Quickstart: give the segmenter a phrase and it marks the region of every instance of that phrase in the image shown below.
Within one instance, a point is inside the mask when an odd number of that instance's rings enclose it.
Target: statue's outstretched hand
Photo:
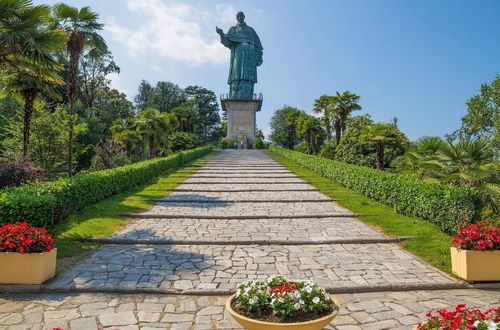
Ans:
[[[221,29],[216,26],[216,31],[219,35],[223,35],[224,34],[222,29]]]

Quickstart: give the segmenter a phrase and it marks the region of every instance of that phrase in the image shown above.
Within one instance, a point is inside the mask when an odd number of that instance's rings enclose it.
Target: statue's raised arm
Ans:
[[[257,67],[263,63],[263,47],[257,34],[254,30],[244,22],[245,16],[243,12],[238,12],[236,16],[238,23],[234,26],[230,28],[225,35],[221,28],[216,27],[216,32],[220,35],[221,43],[225,46],[231,49],[231,58],[228,82],[230,86],[230,99],[253,99],[254,84],[257,83]]]

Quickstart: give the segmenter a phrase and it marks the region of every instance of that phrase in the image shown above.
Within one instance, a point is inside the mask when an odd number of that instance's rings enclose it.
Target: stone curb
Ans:
[[[266,182],[247,182],[227,181],[225,182],[221,181],[217,181],[213,182],[207,181],[192,182],[184,181],[168,181],[162,180],[158,182],[160,182],[164,183],[179,184],[240,184],[262,185],[264,184],[268,185],[279,184],[312,184],[317,182],[298,181],[296,182],[278,182],[274,181]]]
[[[226,241],[204,240],[186,240],[164,239],[131,239],[115,237],[70,237],[65,239],[77,241],[90,242],[94,242],[104,244],[135,245],[319,245],[342,244],[384,244],[399,243],[405,240],[411,239],[415,237],[384,238],[350,239],[337,239],[312,241],[296,240],[234,240]]]
[[[129,294],[154,294],[177,295],[214,296],[222,296],[234,294],[235,289],[188,289],[188,290],[139,288],[131,287],[107,287],[103,286],[99,287],[68,287],[64,285],[59,285],[44,284],[40,285],[0,285],[0,294],[37,294],[64,293],[68,294],[77,293],[106,293]],[[378,292],[397,292],[421,290],[444,290],[467,289],[477,289],[475,286],[462,281],[457,282],[437,283],[425,283],[381,285],[366,285],[339,287],[323,286],[328,293],[335,294],[357,293]],[[500,289],[500,282],[495,287],[495,289]]]
[[[198,215],[182,215],[160,214],[129,213],[92,213],[92,214],[104,216],[120,216],[129,218],[158,219],[223,219],[232,220],[275,219],[307,219],[336,218],[356,218],[360,215],[354,214],[345,214],[323,215],[303,215],[281,216],[252,215],[245,215],[239,216],[235,215],[231,216],[220,216]]]
[[[331,202],[336,200],[334,199],[329,199],[310,200],[302,199],[304,200],[297,199],[299,200],[210,200],[204,199],[206,200],[198,199],[200,200],[178,199],[180,200],[171,199],[167,200],[163,199],[134,198],[133,198],[127,198],[124,200],[135,201],[149,201],[161,203],[199,203],[203,204],[208,203],[208,204],[215,203],[318,203]]]

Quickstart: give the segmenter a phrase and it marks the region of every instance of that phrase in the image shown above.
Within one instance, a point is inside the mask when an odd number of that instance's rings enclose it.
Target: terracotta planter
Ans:
[[[23,254],[12,252],[4,252],[0,253],[0,284],[40,284],[55,275],[57,250],[55,247],[51,252],[39,253],[27,253]]]
[[[500,250],[488,251],[467,250],[463,250],[452,247],[451,248],[452,270],[454,274],[467,281],[500,281]]]
[[[323,317],[314,320],[302,322],[290,323],[282,323],[268,322],[256,320],[243,316],[234,311],[231,306],[231,303],[235,296],[233,295],[227,299],[226,304],[226,308],[234,319],[242,326],[247,329],[252,330],[267,330],[276,329],[299,330],[320,330],[331,322],[337,315],[339,310],[338,306],[339,306],[338,302],[332,298],[332,299],[337,307],[332,313]]]

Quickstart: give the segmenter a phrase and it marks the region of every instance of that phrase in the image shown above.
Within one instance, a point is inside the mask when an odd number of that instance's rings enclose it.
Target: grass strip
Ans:
[[[156,202],[154,199],[158,199],[171,193],[171,189],[176,187],[182,182],[188,179],[185,175],[188,167],[202,163],[209,160],[214,157],[217,152],[212,150],[212,152],[198,159],[166,172],[162,175],[151,179],[148,183],[138,186],[110,197],[87,207],[80,212],[71,216],[65,221],[57,225],[50,229],[50,233],[55,237],[56,245],[58,248],[58,258],[69,258],[101,246],[97,243],[87,242],[82,242],[66,239],[77,237],[107,237],[111,235],[128,224],[130,220],[124,217],[118,216],[100,216],[95,213],[121,213],[138,211],[150,209]],[[193,174],[197,172],[199,168],[196,168],[189,172]],[[182,172],[182,178],[178,172]]]
[[[271,151],[265,150],[268,155],[283,165],[292,172],[298,175],[309,175],[314,177],[312,185],[317,188],[324,194],[336,200],[336,203],[348,209],[353,213],[360,214],[359,219],[375,228],[392,237],[409,236],[414,236],[415,238],[403,241],[399,245],[405,249],[413,253],[432,265],[450,274],[451,274],[451,260],[450,253],[451,237],[441,231],[439,227],[429,222],[416,217],[402,215],[395,212],[392,208],[364,196],[346,188],[303,167],[285,157]]]

